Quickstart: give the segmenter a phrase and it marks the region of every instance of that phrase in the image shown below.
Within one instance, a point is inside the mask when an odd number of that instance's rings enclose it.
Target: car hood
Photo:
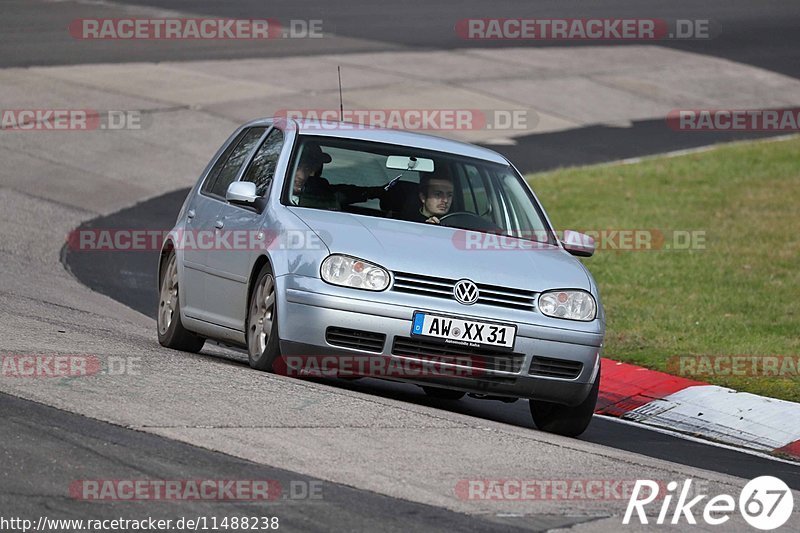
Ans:
[[[295,208],[294,212],[323,240],[332,253],[342,253],[373,262],[391,271],[412,273],[454,279],[468,278],[477,283],[531,290],[537,292],[557,288],[571,288],[591,290],[590,281],[581,264],[572,256],[559,247],[542,244],[538,249],[522,249],[512,244],[529,242],[505,238],[503,249],[496,245],[498,237],[452,228],[338,212],[304,208]],[[468,236],[487,245],[469,248],[465,243]]]

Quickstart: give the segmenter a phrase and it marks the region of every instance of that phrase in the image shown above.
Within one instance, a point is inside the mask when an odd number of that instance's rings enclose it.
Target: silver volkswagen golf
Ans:
[[[589,425],[598,395],[605,319],[596,284],[587,269],[574,256],[591,256],[595,249],[590,237],[566,230],[559,239],[538,199],[513,165],[498,153],[477,146],[421,134],[342,123],[277,119],[255,120],[239,128],[217,152],[189,194],[160,252],[158,334],[161,345],[197,353],[208,339],[247,349],[252,368],[292,375],[317,375],[312,370],[336,368],[339,376],[374,376],[417,384],[430,396],[454,401],[464,396],[509,401],[528,398],[534,422],[542,430],[576,437]]]

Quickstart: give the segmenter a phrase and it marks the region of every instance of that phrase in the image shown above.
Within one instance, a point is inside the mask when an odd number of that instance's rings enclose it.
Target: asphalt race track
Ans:
[[[237,45],[186,49],[165,43],[151,43],[140,47],[92,46],[70,39],[69,35],[56,30],[59,23],[83,16],[98,16],[98,9],[113,13],[116,5],[152,6],[158,9],[234,18],[264,15],[281,19],[323,19],[327,30],[350,41],[337,43],[344,52],[392,50],[401,47],[436,50],[482,46],[458,38],[452,31],[456,21],[467,17],[635,17],[677,19],[708,19],[718,28],[719,36],[715,39],[667,42],[665,45],[746,63],[791,76],[800,78],[800,52],[796,45],[796,6],[787,1],[771,0],[758,2],[715,0],[699,3],[689,0],[679,0],[665,5],[655,1],[641,2],[613,0],[600,3],[583,0],[552,0],[530,3],[506,2],[493,5],[488,15],[485,3],[478,0],[459,2],[436,0],[419,5],[408,5],[392,2],[355,2],[337,3],[315,0],[300,3],[276,2],[267,4],[258,0],[242,0],[235,2],[217,2],[213,0],[130,0],[102,3],[88,1],[68,2],[52,2],[44,14],[37,5],[23,1],[6,2],[14,7],[2,21],[1,51],[15,51],[15,54],[3,53],[2,66],[14,66],[177,59],[225,59],[233,57],[259,57],[312,54],[328,51],[328,43],[309,41],[299,46],[292,42],[279,47]],[[29,36],[32,29],[35,38],[21,38],[22,27]],[[500,41],[493,46],[515,46],[519,44]],[[541,41],[533,46],[556,46]],[[568,43],[567,46],[584,46],[584,43]]]
[[[13,0],[0,7],[0,90],[3,109],[65,107],[148,109],[153,121],[139,136],[119,133],[1,133],[0,152],[7,162],[0,174],[0,354],[89,354],[103,369],[89,379],[30,380],[0,377],[0,517],[84,519],[279,516],[283,531],[362,531],[618,531],[626,501],[477,501],[464,498],[457,488],[465,479],[699,480],[713,494],[737,492],[747,480],[764,475],[776,476],[800,492],[800,465],[598,417],[580,439],[566,439],[537,431],[524,400],[511,404],[468,398],[455,402],[427,398],[417,387],[379,380],[298,380],[251,371],[243,354],[210,344],[197,356],[160,348],[155,335],[156,252],[78,252],[63,241],[72,229],[169,229],[196,175],[252,103],[244,98],[240,107],[187,92],[196,102],[180,105],[145,94],[122,94],[105,69],[130,64],[149,70],[166,61],[211,71],[214,61],[308,59],[332,54],[466,53],[475,48],[556,48],[552,43],[473,43],[456,38],[452,30],[456,20],[475,16],[708,18],[722,31],[714,40],[660,42],[670,58],[712,58],[719,69],[749,68],[780,75],[780,81],[800,79],[799,14],[791,2],[582,2],[503,3],[491,6],[483,2],[369,3],[298,3],[167,1]],[[578,126],[518,135],[503,143],[475,140],[506,155],[525,172],[638,157],[730,141],[770,137],[773,133],[682,133],[665,128],[663,118],[632,118],[620,125],[584,120]],[[142,16],[261,17],[323,19],[330,38],[279,41],[267,47],[252,42],[203,42],[191,47],[172,42],[91,42],[72,39],[64,27],[76,18]],[[71,489],[83,480],[211,480],[272,480],[285,490],[275,501],[86,501]],[[769,105],[790,107],[793,101],[783,93]],[[800,517],[800,493],[795,492],[795,525]],[[320,487],[320,498],[304,497],[310,487]],[[591,54],[587,43],[565,44]],[[752,530],[733,519],[730,530]],[[112,361],[123,366],[115,375]]]
[[[36,515],[46,510],[63,518],[91,517],[101,519],[110,519],[128,515],[135,516],[142,504],[135,502],[112,506],[99,506],[91,502],[74,502],[64,497],[58,483],[78,477],[103,477],[112,472],[121,478],[138,478],[154,474],[167,479],[182,479],[187,473],[205,479],[232,479],[251,478],[277,481],[282,486],[295,486],[295,496],[307,488],[322,496],[317,500],[280,502],[233,502],[226,504],[224,512],[246,516],[264,515],[273,512],[280,515],[281,527],[294,531],[324,529],[334,523],[357,524],[365,530],[402,531],[515,531],[517,526],[507,521],[482,519],[306,477],[140,432],[135,432],[5,395],[0,394],[0,404],[5,415],[0,423],[3,449],[15,459],[4,472],[3,507],[20,515]],[[201,501],[177,508],[172,502],[164,502],[148,507],[148,514],[175,520],[183,516],[213,516],[222,514],[213,504]],[[558,516],[544,516],[518,530],[567,526],[578,521]],[[53,456],[64,460],[52,461]]]

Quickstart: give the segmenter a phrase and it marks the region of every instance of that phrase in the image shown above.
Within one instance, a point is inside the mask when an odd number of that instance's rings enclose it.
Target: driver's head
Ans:
[[[422,204],[421,212],[427,217],[434,216],[440,217],[448,213],[452,204],[454,189],[453,181],[447,170],[446,166],[439,164],[433,173],[425,173],[420,180],[420,185],[419,198]]]
[[[315,142],[309,142],[304,146],[295,174],[293,188],[294,194],[299,194],[302,190],[307,180],[311,176],[317,176],[321,175],[323,164],[331,162],[331,158],[329,154],[323,152],[320,146]]]
[[[313,174],[315,170],[314,165],[308,162],[300,161],[296,170],[294,179],[293,190],[295,194],[299,194],[302,190],[309,176]]]

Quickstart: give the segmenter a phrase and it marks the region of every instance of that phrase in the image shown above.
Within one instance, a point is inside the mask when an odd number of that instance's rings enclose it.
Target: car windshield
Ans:
[[[466,229],[544,242],[552,242],[544,219],[533,197],[521,178],[511,166],[452,154],[396,145],[341,138],[300,136],[290,168],[290,179],[284,191],[283,201],[287,205],[337,211]]]

